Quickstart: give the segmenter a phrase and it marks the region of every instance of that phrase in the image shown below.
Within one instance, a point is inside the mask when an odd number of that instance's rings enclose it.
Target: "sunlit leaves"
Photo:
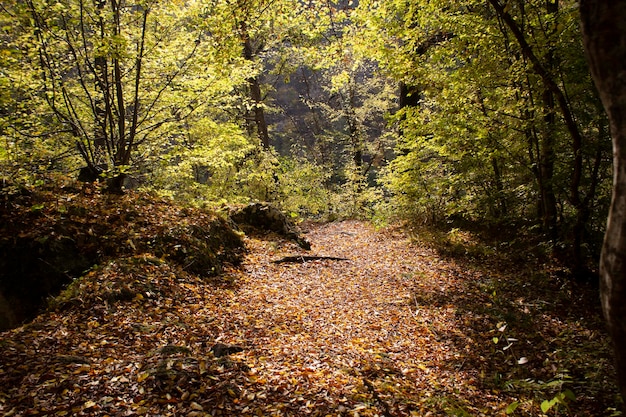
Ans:
[[[414,111],[399,112],[396,119],[404,137],[397,148],[398,157],[385,180],[402,206],[414,204],[416,211],[431,206],[430,212],[445,216],[454,213],[473,218],[486,218],[505,215],[518,216],[526,211],[538,187],[537,159],[541,150],[529,146],[537,136],[546,134],[542,96],[544,87],[517,45],[498,21],[488,4],[474,1],[446,2],[361,1],[355,17],[381,66],[398,80],[415,89],[418,101]],[[507,12],[516,16],[526,32],[531,48],[545,60],[549,55],[565,91],[585,95],[592,91],[583,57],[577,25],[576,9],[573,2],[559,2],[559,13],[547,13],[544,3],[528,2],[521,6],[506,1]],[[563,124],[557,124],[550,140],[560,143],[555,168],[555,182],[565,184],[571,156],[567,150],[569,137]],[[581,119],[599,117],[595,110],[578,108],[578,104],[589,100],[575,100],[570,103]],[[559,198],[568,199],[563,193]]]
[[[132,6],[123,2],[97,7],[94,2],[73,1],[55,2],[33,0],[24,6],[4,11],[29,16],[26,6],[32,11],[31,24],[38,26],[37,31],[25,25],[21,28],[27,35],[31,29],[31,37],[24,50],[41,69],[34,80],[45,87],[43,95],[51,110],[83,151],[82,156],[95,164],[101,145],[95,140],[103,134],[107,143],[105,164],[146,166],[157,149],[167,147],[182,126],[188,126],[197,117],[219,117],[233,107],[233,89],[243,84],[256,69],[240,60],[240,38],[229,44],[228,39],[232,38],[232,25],[228,36],[221,37],[206,26],[206,7],[200,2],[169,2],[151,1]],[[63,137],[52,130],[53,124],[41,131],[59,143]],[[127,161],[130,143],[135,157]],[[221,115],[213,111],[221,107]],[[102,81],[95,75],[102,72]],[[225,17],[218,14],[217,19]]]

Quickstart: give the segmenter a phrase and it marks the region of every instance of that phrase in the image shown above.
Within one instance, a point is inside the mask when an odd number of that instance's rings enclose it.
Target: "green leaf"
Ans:
[[[35,204],[31,206],[31,212],[38,212],[42,210],[42,209],[46,206],[42,203],[38,204]]]
[[[564,393],[565,397],[570,400],[574,401],[576,400],[576,396],[570,389],[566,389],[563,393]]]
[[[554,405],[554,400],[544,400],[541,404],[541,409],[543,413],[545,413],[551,409]]]
[[[517,409],[520,404],[518,401],[515,401],[507,406],[506,411],[505,409],[506,414],[511,414]]]

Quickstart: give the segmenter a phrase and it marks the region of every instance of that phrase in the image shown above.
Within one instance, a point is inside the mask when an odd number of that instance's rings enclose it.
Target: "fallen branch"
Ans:
[[[277,260],[271,262],[276,263],[301,263],[318,260],[344,261],[350,260],[346,258],[326,256],[312,256],[296,255],[294,256],[287,256]]]

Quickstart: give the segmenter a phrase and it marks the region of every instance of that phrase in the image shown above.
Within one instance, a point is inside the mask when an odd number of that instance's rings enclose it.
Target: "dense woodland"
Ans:
[[[596,260],[610,199],[611,145],[607,119],[591,80],[582,45],[576,1],[475,2],[368,1],[328,3],[280,1],[176,1],[172,2],[34,1],[2,3],[2,172],[5,183],[34,185],[55,173],[86,178],[105,178],[112,192],[124,187],[148,189],[198,205],[255,200],[273,201],[295,216],[327,218],[369,217],[383,223],[399,217],[432,224],[464,220],[537,234],[579,272]]]
[[[482,366],[480,377],[501,378],[482,404],[435,405],[393,402],[371,376],[362,376],[361,387],[375,410],[361,415],[445,415],[537,415],[619,415],[613,385],[600,395],[600,373],[612,371],[596,302],[599,260],[613,186],[613,152],[609,119],[591,75],[585,53],[579,3],[572,0],[483,1],[371,0],[326,2],[282,0],[29,0],[0,2],[0,164],[4,250],[15,236],[33,238],[40,246],[46,241],[34,231],[73,237],[80,251],[54,260],[72,263],[72,279],[97,262],[149,252],[162,260],[149,260],[151,271],[166,258],[184,269],[201,263],[189,253],[210,235],[205,209],[227,212],[227,208],[259,201],[273,203],[292,221],[366,220],[381,228],[401,223],[424,239],[425,234],[448,255],[461,255],[466,262],[490,258],[486,264],[510,278],[512,269],[541,271],[523,283],[470,288],[493,291],[485,302],[490,308],[502,290],[519,296],[528,283],[557,296],[554,306],[580,301],[592,323],[576,324],[604,362],[593,372],[580,364],[582,377],[564,368],[573,355],[527,374]],[[508,340],[505,309],[484,313],[495,318],[486,344],[505,358],[513,341],[503,350],[497,341]],[[223,270],[217,259],[240,263],[238,242],[232,258],[220,246],[203,267],[219,275]],[[591,389],[581,409],[569,408],[576,396],[567,384],[579,376]],[[215,373],[225,397],[242,398],[222,370]],[[319,415],[359,415],[361,399]],[[115,293],[110,303],[137,301],[136,291]],[[286,415],[303,415],[307,402]],[[500,397],[496,390],[516,392],[517,397]],[[185,223],[191,215],[202,219],[198,226]],[[506,359],[518,367],[527,357]],[[203,409],[191,405],[191,415],[202,415]],[[124,275],[104,268],[105,277]],[[166,222],[183,224],[174,233]],[[541,378],[554,384],[537,389]],[[207,364],[192,371],[204,375]],[[240,238],[224,231],[232,243]],[[474,339],[485,335],[476,326]],[[139,373],[140,384],[149,374]],[[96,237],[108,236],[102,245]]]

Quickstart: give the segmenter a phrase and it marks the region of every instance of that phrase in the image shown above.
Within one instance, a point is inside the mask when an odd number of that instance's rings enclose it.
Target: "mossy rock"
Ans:
[[[238,225],[245,229],[250,228],[274,232],[287,238],[293,240],[301,247],[307,250],[311,248],[310,243],[303,237],[300,229],[278,208],[268,203],[260,202],[255,202],[242,207],[234,207],[229,210],[229,217]]]
[[[222,273],[224,264],[239,264],[244,250],[242,236],[230,227],[224,219],[216,218],[209,224],[184,224],[174,226],[163,231],[160,235],[156,237],[152,249],[156,255],[174,262],[188,272],[206,277],[214,276]]]

